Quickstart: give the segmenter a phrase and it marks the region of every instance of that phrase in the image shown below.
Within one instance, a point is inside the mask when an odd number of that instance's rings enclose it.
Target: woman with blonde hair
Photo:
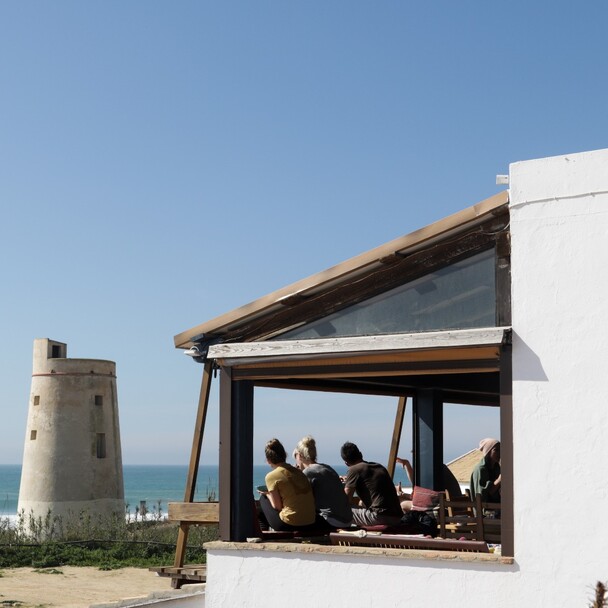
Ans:
[[[317,514],[317,521],[323,521],[333,528],[349,527],[352,523],[352,510],[340,479],[337,473],[331,466],[317,462],[317,452],[316,443],[313,437],[307,436],[299,441],[293,453],[298,468],[302,470],[310,482],[313,492]]]

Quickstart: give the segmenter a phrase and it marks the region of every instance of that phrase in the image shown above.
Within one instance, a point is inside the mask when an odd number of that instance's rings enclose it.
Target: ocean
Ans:
[[[135,508],[145,501],[148,510],[159,509],[166,515],[168,502],[183,501],[188,470],[188,465],[123,465],[123,471],[126,509],[134,514]],[[0,517],[16,515],[21,473],[21,465],[0,465]],[[211,497],[218,498],[218,467],[214,465],[200,465],[198,474],[195,500],[204,501]],[[254,466],[254,486],[263,484],[269,466]]]
[[[125,501],[128,510],[133,514],[142,501],[146,501],[146,506],[149,511],[160,509],[162,514],[167,514],[167,502],[183,501],[188,468],[187,465],[123,465]],[[21,472],[21,465],[0,465],[0,517],[16,516]],[[199,470],[195,501],[206,501],[211,496],[218,500],[218,465],[200,465]],[[253,466],[253,495],[257,497],[256,486],[263,485],[265,476],[270,470],[267,464]],[[400,467],[396,467],[395,483],[402,482],[405,486],[410,485]],[[337,472],[342,475],[346,473],[346,467],[342,465],[333,465]]]

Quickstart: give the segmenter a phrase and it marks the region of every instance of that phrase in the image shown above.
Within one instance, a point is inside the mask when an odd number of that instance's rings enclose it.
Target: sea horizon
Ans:
[[[150,513],[160,513],[162,517],[167,514],[168,502],[183,502],[188,471],[188,465],[164,465],[160,464],[148,465],[134,465],[124,464],[123,469],[125,510],[133,516],[143,502]],[[21,464],[0,465],[0,517],[16,517],[21,474]],[[194,501],[219,500],[218,464],[200,464]],[[256,487],[264,484],[266,474],[271,470],[267,464],[253,465],[253,476],[252,495],[257,498],[258,494]],[[410,483],[401,468],[397,467],[394,478],[395,482],[406,486]],[[341,475],[346,474],[346,466],[342,464],[331,465]]]

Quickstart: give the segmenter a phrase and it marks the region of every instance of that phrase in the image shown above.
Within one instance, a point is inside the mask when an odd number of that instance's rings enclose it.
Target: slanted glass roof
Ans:
[[[345,311],[345,307],[367,302],[371,304],[382,290],[388,295],[402,285],[436,269],[495,246],[497,253],[496,277],[496,287],[499,294],[496,306],[496,324],[510,325],[508,266],[508,226],[509,222],[508,191],[504,191],[430,225],[393,240],[313,275],[281,288],[256,300],[181,332],[174,337],[175,347],[187,349],[196,346],[205,351],[210,344],[259,341],[310,326],[322,318]],[[425,324],[409,323],[414,331],[424,331]],[[469,325],[458,323],[457,327],[469,328]],[[473,326],[485,325],[481,320]],[[372,334],[379,330],[372,326]],[[343,333],[349,335],[352,329]]]
[[[280,340],[311,339],[323,337],[367,336],[496,326],[495,252],[493,248],[439,269],[374,297],[272,338]]]

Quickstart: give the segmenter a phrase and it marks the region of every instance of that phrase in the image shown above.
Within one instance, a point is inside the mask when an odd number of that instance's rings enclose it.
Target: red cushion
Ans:
[[[414,486],[412,497],[412,505],[411,510],[416,511],[425,511],[432,510],[439,506],[440,496],[441,492],[436,491],[417,486]]]

